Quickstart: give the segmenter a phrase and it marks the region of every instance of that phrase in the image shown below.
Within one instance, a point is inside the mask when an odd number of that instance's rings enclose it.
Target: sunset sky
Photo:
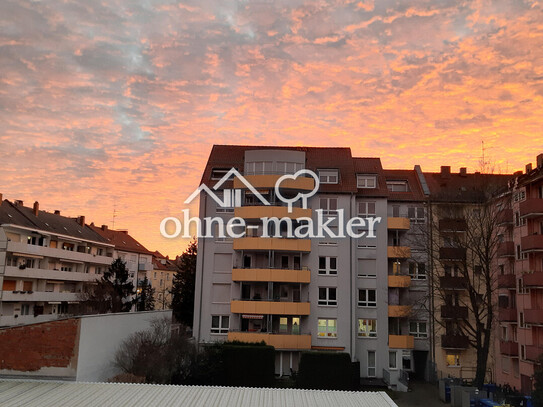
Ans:
[[[38,199],[41,208],[71,216],[86,215],[87,221],[112,226],[113,211],[116,207],[115,227],[125,229],[149,249],[173,255],[183,252],[186,240],[167,241],[159,235],[159,223],[164,217],[179,215],[186,197],[197,187],[212,144],[349,146],[355,156],[378,156],[386,168],[410,168],[419,163],[425,171],[436,171],[441,164],[478,170],[484,141],[486,160],[499,172],[520,170],[543,151],[543,3],[536,1],[373,0],[355,1],[196,0],[179,3],[175,1],[43,1],[3,0],[0,4],[0,191],[6,200],[23,199],[28,206]]]

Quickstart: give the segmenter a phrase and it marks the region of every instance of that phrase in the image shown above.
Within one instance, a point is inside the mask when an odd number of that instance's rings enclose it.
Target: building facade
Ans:
[[[173,278],[179,269],[174,261],[170,260],[168,256],[164,256],[156,250],[153,255],[153,270],[147,273],[147,276],[154,290],[155,300],[155,309],[171,309]]]

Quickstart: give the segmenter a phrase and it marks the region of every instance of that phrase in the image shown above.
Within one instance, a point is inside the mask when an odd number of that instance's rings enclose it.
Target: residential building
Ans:
[[[502,208],[500,222],[501,227],[500,235],[501,241],[498,251],[497,271],[498,303],[500,307],[496,329],[496,380],[498,384],[511,386],[525,394],[530,394],[534,384],[533,380],[534,370],[538,365],[539,358],[543,353],[543,154],[539,154],[534,168],[528,163],[525,173],[519,172],[509,185],[508,191],[497,200],[497,204]]]
[[[0,288],[0,327],[46,321],[79,312],[80,294],[86,284],[96,280],[112,261],[114,246],[85,224],[85,217],[72,218],[60,215],[60,211],[48,212],[39,209],[39,203],[35,202],[33,207],[25,207],[22,201],[11,202],[3,199],[0,193]]]
[[[175,261],[170,260],[168,256],[164,256],[156,250],[153,255],[153,270],[147,272],[147,276],[150,283],[154,290],[155,300],[155,309],[170,309],[171,307],[173,280],[178,270],[178,268]]]

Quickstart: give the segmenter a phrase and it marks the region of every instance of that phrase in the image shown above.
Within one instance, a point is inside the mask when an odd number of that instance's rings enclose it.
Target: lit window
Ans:
[[[337,301],[336,288],[328,287],[319,287],[319,296],[318,305],[333,306],[337,306]]]
[[[212,318],[211,329],[211,333],[218,334],[224,334],[228,333],[229,327],[229,316],[223,315],[213,315]]]
[[[415,322],[411,321],[409,324],[409,334],[415,337],[416,338],[427,338],[428,336],[427,327],[427,323],[425,322]]]
[[[407,180],[396,180],[392,181],[388,181],[386,182],[388,190],[392,192],[408,192],[409,188]]]
[[[358,337],[370,337],[372,338],[377,337],[377,327],[376,329],[377,321],[374,319],[358,319]]]
[[[375,307],[376,305],[376,290],[374,289],[359,289],[358,292],[359,292],[358,305],[360,307]]]
[[[337,258],[335,257],[321,257],[323,256],[319,257],[319,267],[318,272],[319,274],[330,275],[337,275]]]
[[[361,174],[357,175],[357,187],[360,188],[370,189],[378,187],[377,186],[377,179],[376,175],[372,175]]]
[[[320,183],[325,184],[337,184],[339,179],[338,170],[336,169],[330,169],[328,170],[318,170],[319,179]]]
[[[284,317],[281,317],[279,323],[279,332],[282,333],[286,333],[288,330],[288,318]]]
[[[460,366],[460,354],[455,353],[453,354],[447,354],[446,357],[446,365],[449,367],[456,367]]]
[[[336,338],[337,336],[337,320],[335,319],[319,319],[318,322],[318,336],[322,338]]]

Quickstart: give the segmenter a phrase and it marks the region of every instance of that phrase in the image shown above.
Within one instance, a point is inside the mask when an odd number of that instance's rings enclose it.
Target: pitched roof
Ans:
[[[99,243],[107,243],[109,242],[87,225],[83,224],[83,226],[79,223],[80,218],[73,218],[59,215],[61,214],[47,212],[42,210],[38,210],[38,215],[36,216],[33,208],[26,207],[19,203],[15,204],[7,200],[3,200],[0,206],[0,224],[11,224],[23,227],[37,230],[55,235],[64,235],[79,239],[91,241]]]
[[[117,230],[109,229],[106,225],[102,225],[102,227],[97,227],[92,223],[88,226],[93,229],[96,233],[100,235],[110,243],[115,245],[115,249],[129,252],[152,255],[154,253],[147,249],[140,243],[127,233],[129,232],[125,230]]]
[[[388,191],[388,197],[389,201],[421,201],[426,199],[415,170],[389,170],[383,170],[386,181],[403,180],[408,181],[409,191],[405,192],[398,192]]]
[[[377,187],[369,189],[367,188],[357,188],[357,196],[363,196],[386,197],[388,193],[384,176],[383,175],[383,170],[380,158],[353,157],[354,170],[356,174],[373,174],[377,175]]]

